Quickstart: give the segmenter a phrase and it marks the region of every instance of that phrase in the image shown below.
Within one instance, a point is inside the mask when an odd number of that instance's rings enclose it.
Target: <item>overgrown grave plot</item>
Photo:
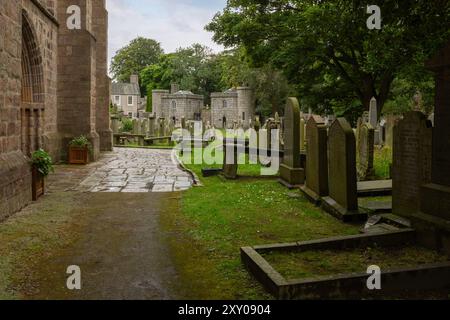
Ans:
[[[279,299],[301,299],[382,298],[393,297],[404,298],[428,295],[442,298],[450,287],[450,261],[448,257],[437,252],[420,247],[415,244],[415,231],[410,228],[398,231],[339,237],[311,241],[248,247],[241,248],[241,260],[253,276],[273,295]],[[371,265],[376,265],[381,268],[381,290],[374,291],[368,289],[367,282],[369,275],[366,269]]]

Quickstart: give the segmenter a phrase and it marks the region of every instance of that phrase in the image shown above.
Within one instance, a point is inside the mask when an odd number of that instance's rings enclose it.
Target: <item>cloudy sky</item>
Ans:
[[[117,50],[121,48],[138,36],[141,36],[154,39],[160,42],[165,52],[172,52],[181,47],[186,47],[194,43],[200,43],[209,46],[215,51],[221,51],[223,48],[212,41],[212,35],[204,30],[204,26],[209,22],[216,12],[221,11],[226,5],[226,0],[107,0],[107,8],[109,12],[109,54],[111,58]]]

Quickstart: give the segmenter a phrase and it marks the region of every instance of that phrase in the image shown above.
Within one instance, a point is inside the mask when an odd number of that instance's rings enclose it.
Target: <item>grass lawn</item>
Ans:
[[[380,149],[376,147],[374,151],[374,163],[375,179],[378,180],[382,180],[389,179],[390,177],[390,165],[392,162],[392,151],[393,150],[388,147],[384,147]]]
[[[181,271],[181,275],[191,286],[194,298],[205,299],[260,299],[269,298],[257,281],[252,278],[242,265],[240,259],[240,247],[253,245],[307,240],[339,235],[358,234],[358,226],[344,224],[313,206],[297,191],[291,191],[280,185],[275,179],[262,179],[257,177],[260,169],[259,165],[241,165],[238,173],[247,177],[233,181],[227,181],[220,177],[201,178],[204,186],[191,189],[183,194],[180,212],[168,212],[162,216],[163,226],[174,234],[171,243],[177,265]],[[186,165],[200,177],[202,167],[212,167],[209,165]]]

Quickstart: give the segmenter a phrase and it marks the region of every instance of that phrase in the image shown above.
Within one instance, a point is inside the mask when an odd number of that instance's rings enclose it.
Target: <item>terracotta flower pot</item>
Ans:
[[[68,158],[69,164],[79,164],[84,165],[88,163],[89,150],[87,146],[83,147],[69,146],[69,156]]]
[[[37,168],[33,166],[32,169],[32,199],[33,201],[37,201],[39,197],[41,197],[45,192],[45,177],[39,172]]]

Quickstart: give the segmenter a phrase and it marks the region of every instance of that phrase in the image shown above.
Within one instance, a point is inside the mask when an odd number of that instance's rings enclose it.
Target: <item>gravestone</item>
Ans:
[[[158,137],[163,137],[165,133],[164,130],[165,132],[165,120],[164,118],[160,118],[158,121],[159,126],[158,131]]]
[[[282,164],[280,166],[280,182],[290,188],[303,184],[305,179],[305,173],[304,168],[301,167],[300,148],[300,107],[297,99],[292,97],[288,99],[285,111],[284,155]]]
[[[120,123],[120,119],[118,117],[114,116],[112,117],[111,118],[111,127],[114,134],[118,134],[119,132]]]
[[[375,97],[373,97],[370,102],[369,115],[369,124],[374,128],[376,128],[378,121],[378,116],[377,101]]]
[[[141,122],[141,134],[143,135],[147,135],[149,123],[149,120],[147,119],[143,119]]]
[[[155,135],[155,123],[156,119],[154,117],[150,117],[149,120],[149,127],[147,136],[152,137],[156,136]]]
[[[305,121],[302,117],[300,120],[300,151],[305,151],[306,149],[306,130]]]
[[[132,134],[136,135],[139,134],[140,129],[140,125],[137,119],[133,119],[132,122]]]
[[[364,123],[366,124],[362,124],[358,131],[357,148],[357,175],[359,181],[365,181],[373,177],[374,173],[374,130],[369,123]]]
[[[368,214],[358,210],[357,191],[356,156],[356,142],[354,133],[349,123],[343,118],[339,118],[334,121],[329,130],[328,141],[328,166],[329,172],[328,176],[329,196],[322,199],[322,208],[329,213],[345,222],[366,219]]]
[[[181,120],[181,127],[182,129],[186,129],[187,128],[186,125],[186,121],[185,117],[182,117]]]
[[[396,124],[400,119],[400,117],[392,114],[390,114],[386,116],[385,133],[385,146],[386,146],[392,149],[393,145],[393,130]]]
[[[436,85],[433,135],[432,146],[431,182],[425,185],[421,189],[421,210],[420,221],[424,222],[424,226],[420,225],[416,226],[420,237],[425,244],[441,249],[450,255],[450,147],[450,42],[448,42],[445,48],[438,52],[436,56],[427,63],[427,67],[435,73]]]
[[[431,148],[432,132],[431,125],[427,120],[423,113],[415,111],[405,114],[404,119],[398,122],[394,129],[393,164],[392,172],[393,180],[393,189],[392,193],[393,209],[393,213],[399,215],[407,217],[420,210],[420,189],[421,185],[431,180]]]
[[[317,123],[314,117],[311,117],[308,121],[306,126],[307,138],[306,173],[306,180],[305,185],[300,188],[309,200],[317,205],[320,205],[321,198],[328,195],[328,167],[327,144],[327,126],[323,123]]]
[[[226,179],[237,179],[238,175],[237,176],[238,168],[238,152],[235,139],[234,140],[230,140],[226,139],[226,143],[224,145],[223,174]]]
[[[260,117],[258,116],[256,116],[254,126],[255,131],[258,132],[259,132],[260,128],[261,130],[261,126]]]

